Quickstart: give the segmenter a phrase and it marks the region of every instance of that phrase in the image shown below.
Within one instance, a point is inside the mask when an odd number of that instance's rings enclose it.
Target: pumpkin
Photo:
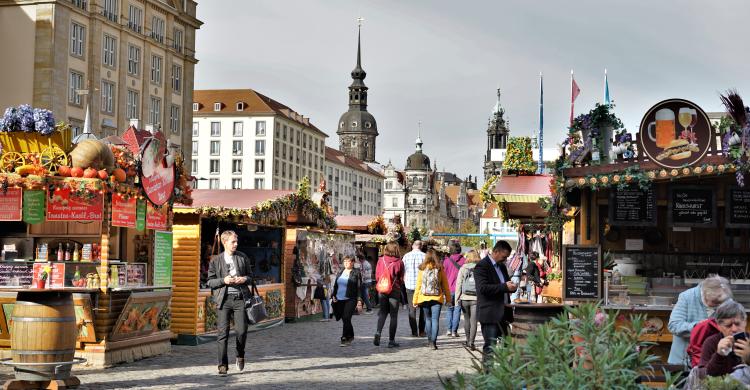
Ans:
[[[116,181],[121,183],[126,181],[127,179],[127,173],[121,168],[115,168],[112,173],[115,178]]]
[[[97,140],[84,140],[77,145],[70,154],[73,167],[86,168],[90,167],[96,170],[105,169],[108,171],[112,170],[114,166],[114,156],[111,150],[108,146]]]
[[[66,177],[70,177],[71,175],[71,168],[65,165],[58,167],[57,172],[59,176]]]
[[[84,171],[83,176],[85,178],[93,178],[97,177],[97,175],[98,171],[92,167],[89,167]]]
[[[81,167],[74,167],[70,169],[71,175],[72,177],[76,177],[78,178],[83,177],[84,171]]]
[[[103,169],[98,171],[98,177],[103,180],[105,180],[109,178],[109,175],[106,169]]]

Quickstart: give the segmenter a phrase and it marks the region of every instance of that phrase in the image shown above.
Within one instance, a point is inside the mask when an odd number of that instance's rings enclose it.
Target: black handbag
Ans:
[[[250,291],[250,298],[245,301],[245,309],[248,321],[251,324],[255,324],[260,322],[268,318],[267,313],[263,299],[260,295],[258,291],[257,286],[253,280]]]

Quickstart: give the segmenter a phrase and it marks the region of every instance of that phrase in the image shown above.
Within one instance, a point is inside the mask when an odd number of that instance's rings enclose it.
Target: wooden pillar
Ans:
[[[284,243],[282,261],[281,283],[285,284],[284,285],[285,316],[288,318],[296,318],[297,316],[296,306],[297,302],[296,293],[292,275],[292,269],[295,259],[294,249],[297,242],[297,232],[296,228],[291,227],[284,229]]]
[[[176,214],[172,223],[173,238],[173,280],[174,288],[171,303],[171,311],[172,315],[171,328],[172,332],[179,334],[194,335],[198,334],[198,328],[204,329],[203,324],[198,325],[198,307],[201,303],[199,301],[201,249],[201,218],[195,214]]]

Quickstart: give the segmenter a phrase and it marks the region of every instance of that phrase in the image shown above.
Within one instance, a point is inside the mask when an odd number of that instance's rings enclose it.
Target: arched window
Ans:
[[[417,199],[415,198],[412,199],[412,204],[415,205],[417,204]]]

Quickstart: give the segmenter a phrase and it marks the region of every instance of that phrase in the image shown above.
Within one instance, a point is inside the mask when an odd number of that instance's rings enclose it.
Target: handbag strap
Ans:
[[[260,296],[257,286],[254,279],[253,279],[251,283],[251,294],[254,296]]]

